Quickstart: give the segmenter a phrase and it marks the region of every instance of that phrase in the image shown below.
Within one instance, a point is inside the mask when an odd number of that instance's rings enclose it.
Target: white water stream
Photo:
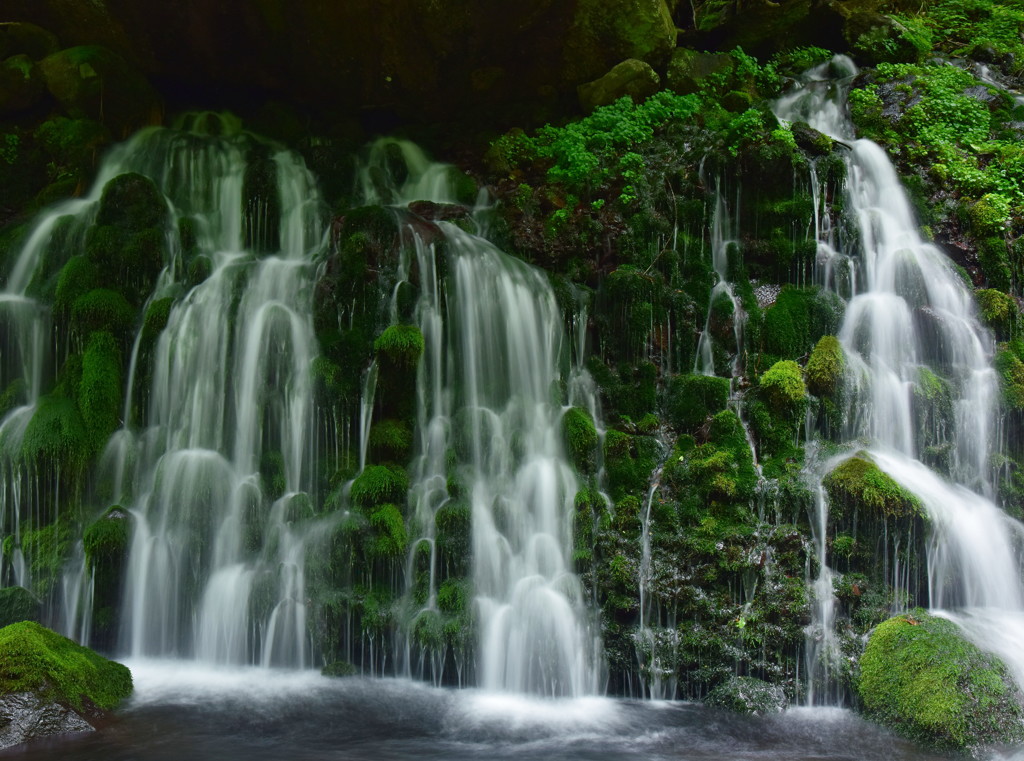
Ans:
[[[805,74],[805,82],[776,104],[776,113],[786,121],[801,120],[848,146],[846,198],[860,234],[856,251],[836,252],[830,235],[819,235],[819,267],[831,268],[837,254],[855,258],[857,272],[839,336],[846,359],[850,405],[844,439],[869,444],[867,451],[878,466],[920,499],[928,519],[929,606],[961,624],[966,634],[981,647],[1001,655],[1024,685],[1024,600],[1020,556],[1024,527],[995,506],[991,456],[997,443],[994,428],[998,391],[997,376],[988,363],[994,348],[991,335],[981,327],[970,289],[940,250],[922,238],[908,200],[885,152],[871,140],[855,139],[845,108],[845,93],[855,69],[849,60],[839,57]],[[928,377],[937,377],[948,383],[954,404],[943,443],[949,451],[948,473],[938,474],[919,461],[924,446],[920,404],[913,391]],[[816,588],[819,625],[830,631],[832,571],[828,568],[823,537],[818,539],[821,574]],[[828,671],[831,665],[820,660],[810,668]],[[830,647],[815,651],[826,660]]]

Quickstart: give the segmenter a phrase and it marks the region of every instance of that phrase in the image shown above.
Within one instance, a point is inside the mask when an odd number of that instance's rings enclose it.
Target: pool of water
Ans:
[[[481,759],[631,761],[745,760],[774,761],[848,760],[853,761],[919,761],[942,758],[865,721],[848,710],[833,708],[796,708],[779,715],[748,718],[694,704],[595,698],[559,701],[526,699],[467,690],[447,690],[402,680],[328,679],[314,673],[209,670],[178,663],[131,662],[136,692],[103,731],[55,741],[30,744],[0,753],[0,758],[75,761],[265,761]],[[1013,749],[997,757],[1018,758]]]

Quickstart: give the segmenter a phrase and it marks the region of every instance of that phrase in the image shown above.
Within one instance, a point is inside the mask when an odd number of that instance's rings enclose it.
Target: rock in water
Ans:
[[[0,749],[23,743],[36,738],[72,732],[90,731],[132,691],[132,677],[127,667],[109,660],[34,622],[24,621],[0,629]]]

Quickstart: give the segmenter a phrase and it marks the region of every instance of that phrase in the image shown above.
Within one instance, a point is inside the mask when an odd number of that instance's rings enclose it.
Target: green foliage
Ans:
[[[765,311],[761,334],[764,353],[774,358],[795,359],[809,353],[822,336],[835,334],[841,320],[843,307],[842,302],[834,294],[815,288],[797,288],[785,285],[772,306]]]
[[[964,638],[957,626],[948,620],[932,616],[920,609],[886,620],[875,629],[860,660],[860,675],[856,686],[867,715],[914,739],[946,749],[965,750],[991,743],[1020,742],[1022,738],[1022,696],[1002,662],[993,655],[983,652]]]
[[[109,436],[118,428],[122,406],[121,363],[120,351],[112,335],[105,332],[96,332],[91,334],[82,359],[82,373],[78,396],[78,403],[90,448],[93,453],[100,453]]]
[[[352,484],[350,495],[354,504],[365,509],[387,503],[404,503],[409,484],[408,476],[403,468],[396,466],[368,465]]]
[[[893,518],[903,518],[923,515],[923,509],[918,498],[896,482],[873,462],[866,453],[860,452],[833,469],[824,479],[823,483],[833,511],[866,511],[866,516],[881,516]]]
[[[645,436],[634,436],[615,430],[608,430],[605,437],[604,453],[609,492],[614,500],[618,501],[626,495],[642,495],[646,493],[648,481],[657,464],[658,444],[653,438]]]
[[[374,350],[382,359],[387,361],[391,367],[414,371],[424,350],[424,339],[418,327],[414,325],[391,325],[374,341]]]
[[[453,615],[461,615],[467,611],[471,598],[471,594],[469,586],[465,580],[448,578],[437,591],[437,606],[442,613]]]
[[[579,407],[570,407],[564,414],[562,419],[564,439],[571,459],[578,471],[582,473],[592,473],[596,465],[596,452],[598,445],[598,437],[594,422],[587,410]]]
[[[129,537],[129,523],[126,515],[120,507],[114,506],[105,512],[103,516],[87,526],[83,534],[83,543],[87,561],[93,569],[100,563],[115,561],[123,556],[127,548]]]
[[[76,298],[71,307],[71,325],[82,337],[97,331],[106,332],[121,337],[127,335],[134,323],[136,315],[135,311],[120,292],[103,288],[96,288]]]
[[[1014,352],[1004,348],[998,352],[994,360],[994,365],[999,377],[1005,406],[1013,410],[1024,411],[1024,363]]]
[[[805,370],[805,374],[808,391],[817,397],[825,397],[834,395],[842,379],[845,365],[845,360],[842,348],[837,338],[833,336],[823,336],[817,343],[808,360]]]
[[[58,520],[40,528],[26,531],[21,535],[21,548],[29,563],[32,579],[32,592],[41,600],[46,599],[55,586],[60,583],[64,566],[72,540],[70,528],[66,522]]]
[[[393,504],[384,504],[374,510],[370,516],[370,524],[376,531],[372,554],[377,557],[386,557],[399,558],[404,556],[408,542],[408,537],[403,516],[397,506]]]
[[[32,692],[48,700],[52,700],[87,714],[92,706],[111,711],[132,692],[131,672],[124,666],[109,660],[36,623],[25,621],[0,629],[0,693]]]
[[[397,462],[404,462],[408,460],[413,441],[413,433],[407,422],[393,419],[385,419],[374,424],[371,428],[369,438],[369,445],[380,458]]]
[[[99,283],[95,265],[84,256],[78,255],[69,258],[59,274],[54,297],[54,312],[66,315],[70,314],[72,306],[79,298],[96,288]]]
[[[461,575],[468,570],[471,551],[471,510],[467,503],[455,500],[451,500],[439,508],[435,514],[436,544],[451,575]]]
[[[78,472],[84,465],[88,457],[89,443],[85,426],[78,408],[73,400],[59,395],[50,395],[40,398],[36,411],[26,430],[22,445],[23,456],[30,461],[41,462],[45,459],[54,464],[59,464],[71,472]]]
[[[781,414],[792,414],[801,412],[806,404],[807,392],[800,367],[793,360],[783,360],[776,363],[760,377],[759,387],[764,397],[775,412]]]
[[[997,338],[1008,339],[1019,315],[1019,310],[1016,302],[1012,296],[995,289],[982,289],[975,292],[981,316],[984,322],[995,331]]]
[[[680,375],[672,378],[667,390],[666,409],[669,421],[680,430],[691,432],[705,423],[708,417],[724,410],[727,406],[730,390],[730,382],[727,378],[699,375]]]

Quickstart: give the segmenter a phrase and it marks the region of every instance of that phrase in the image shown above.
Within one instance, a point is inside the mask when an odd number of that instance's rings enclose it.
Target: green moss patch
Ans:
[[[91,712],[95,709],[112,710],[132,692],[132,677],[127,667],[109,660],[34,622],[24,621],[0,629],[0,693],[32,692],[70,707],[80,712]]]
[[[950,621],[917,610],[884,621],[874,631],[861,658],[857,688],[867,715],[914,739],[944,748],[965,749],[984,744],[1022,741],[1023,697],[1012,681],[1004,664],[995,656],[983,652],[964,638],[957,626]]]
[[[872,461],[866,453],[862,452],[840,464],[825,477],[823,483],[833,509],[848,510],[864,509],[875,515],[897,518],[922,515],[923,509],[917,497],[902,487]]]
[[[565,411],[562,421],[565,441],[571,459],[578,470],[587,473],[592,473],[595,467],[598,437],[594,422],[588,411],[578,407],[572,407]]]
[[[823,336],[817,343],[808,360],[805,370],[805,377],[808,391],[812,394],[819,397],[834,395],[841,381],[845,365],[845,360],[842,348],[837,338],[833,336]]]

